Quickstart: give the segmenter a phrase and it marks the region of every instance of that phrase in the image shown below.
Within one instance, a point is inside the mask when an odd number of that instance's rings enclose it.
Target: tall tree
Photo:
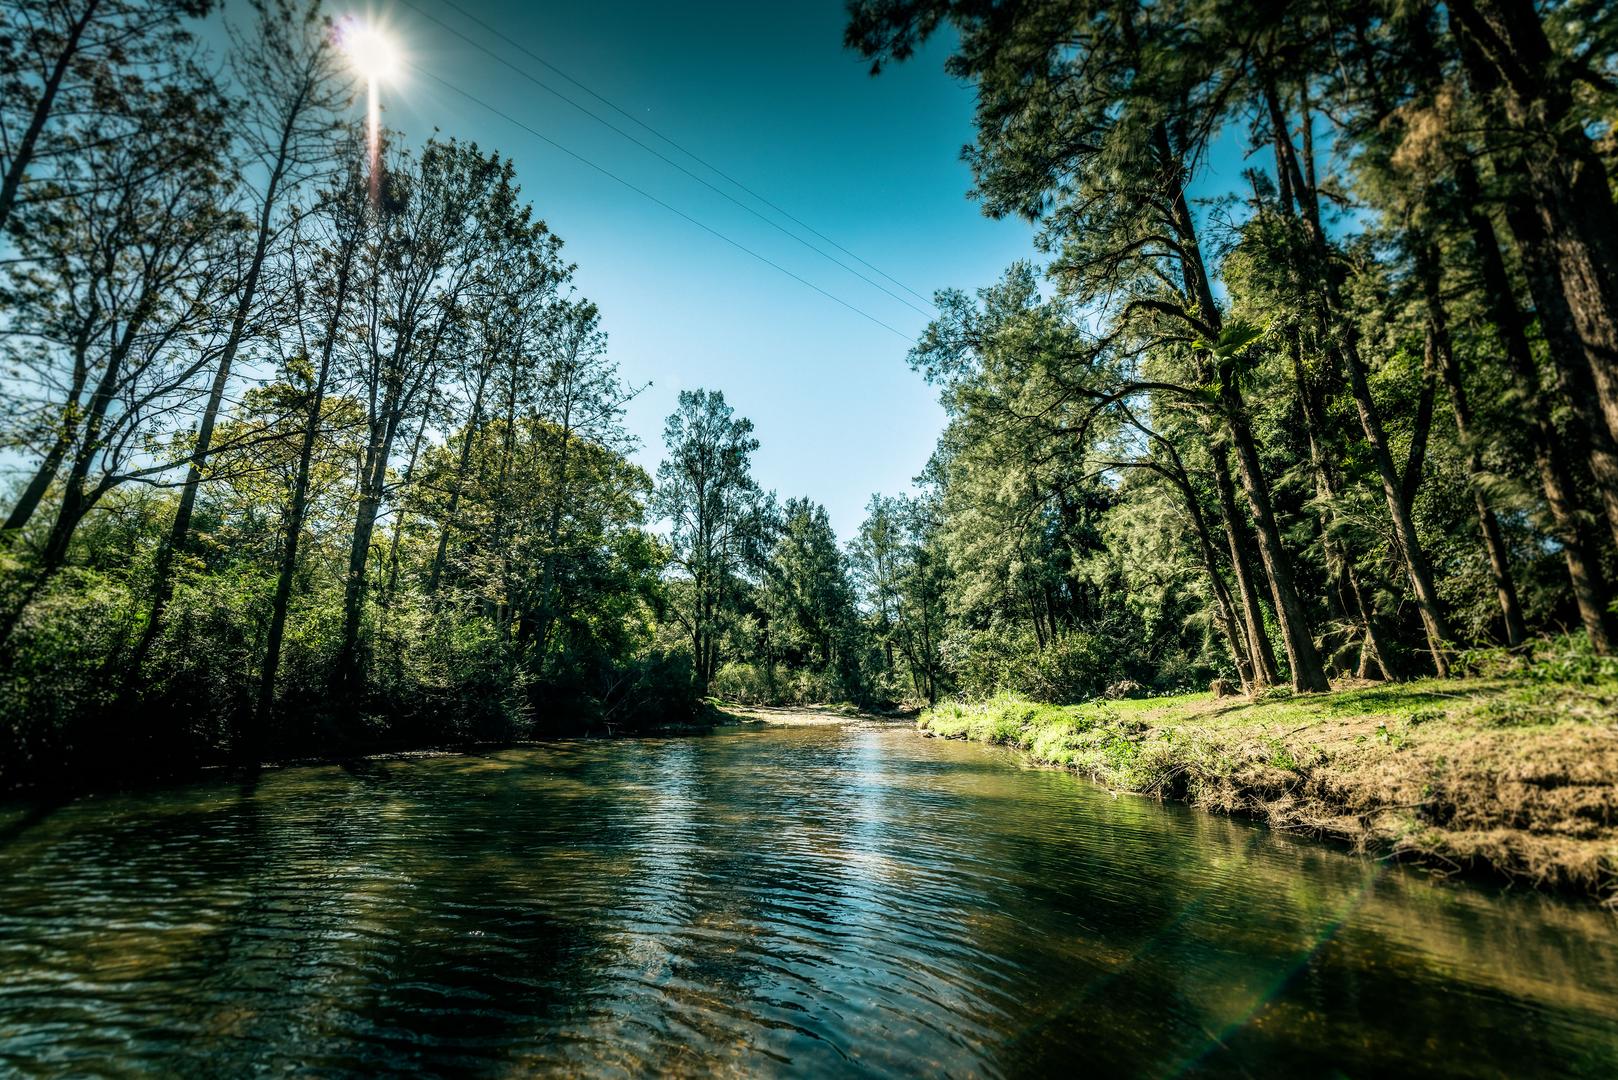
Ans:
[[[850,700],[862,696],[859,634],[853,593],[843,555],[825,508],[804,497],[786,500],[769,554],[762,562],[763,575],[759,603],[768,615],[772,647],[796,666],[818,672],[835,685],[838,696]]]
[[[453,538],[460,525],[460,506],[472,459],[473,443],[486,418],[494,412],[504,379],[508,414],[514,412],[518,382],[511,365],[519,358],[541,353],[554,357],[561,311],[556,294],[572,270],[558,261],[560,241],[553,236],[534,242],[520,235],[506,238],[515,246],[502,257],[491,258],[467,300],[468,337],[465,348],[451,361],[452,402],[459,402],[459,466],[447,477],[444,505],[435,511],[440,533],[426,587],[429,595],[437,597]]]
[[[1369,367],[1362,353],[1357,322],[1346,301],[1343,288],[1343,264],[1323,228],[1318,185],[1311,180],[1316,170],[1295,145],[1277,70],[1287,55],[1275,40],[1283,31],[1266,27],[1260,56],[1255,65],[1255,93],[1264,103],[1261,115],[1269,125],[1268,138],[1254,140],[1274,148],[1276,174],[1288,195],[1282,199],[1282,213],[1298,213],[1302,243],[1291,254],[1299,263],[1294,279],[1319,283],[1304,292],[1302,309],[1333,368],[1345,373],[1361,431],[1369,449],[1395,538],[1395,548],[1418,609],[1433,662],[1440,675],[1448,675],[1451,633],[1424,542],[1416,527],[1409,493],[1419,481],[1420,469],[1399,470],[1381,405],[1372,393]],[[1303,113],[1297,125],[1300,132],[1311,132],[1315,121],[1303,93]],[[1422,428],[1416,445],[1419,449],[1426,436]]]
[[[261,185],[244,184],[241,212],[254,221],[253,232],[233,285],[234,301],[198,425],[181,493],[168,537],[159,551],[148,623],[131,665],[138,667],[154,639],[173,588],[173,559],[185,545],[218,420],[238,353],[255,328],[266,266],[294,217],[284,212],[309,184],[321,182],[333,170],[342,147],[340,115],[353,100],[353,79],[344,69],[317,0],[253,0],[257,23],[251,33],[232,26],[232,77],[244,100],[230,114],[243,176],[262,176]]]
[[[1220,117],[1230,78],[1217,66],[1223,57],[1194,41],[1178,5],[1035,3],[1011,13],[977,0],[868,0],[852,5],[846,41],[876,62],[904,58],[946,21],[955,26],[961,45],[949,62],[951,73],[973,79],[978,89],[977,140],[967,151],[979,195],[992,215],[1018,214],[1044,223],[1043,243],[1058,253],[1051,274],[1068,296],[1106,311],[1113,318],[1103,340],[1134,358],[1183,353],[1185,378],[1152,377],[1150,370],[1129,369],[1109,392],[1147,391],[1172,395],[1214,417],[1236,460],[1296,688],[1323,691],[1328,684],[1280,529],[1237,371],[1247,337],[1239,327],[1227,332],[1185,186]]]
[[[286,626],[305,528],[316,449],[326,426],[326,403],[340,336],[344,332],[359,251],[366,235],[367,214],[366,187],[356,168],[345,179],[326,192],[315,215],[302,229],[295,221],[287,261],[294,333],[287,366],[308,394],[302,416],[297,464],[286,506],[280,560],[261,665],[255,716],[258,731],[263,732],[273,708]],[[244,748],[251,740],[241,738]]]
[[[376,523],[389,492],[388,480],[395,444],[411,418],[419,417],[445,371],[444,347],[463,320],[465,301],[492,258],[508,249],[501,239],[513,235],[542,236],[545,228],[519,200],[510,162],[470,144],[430,141],[419,156],[398,155],[383,184],[369,250],[362,258],[363,340],[350,372],[368,409],[368,432],[345,587],[343,627],[333,673],[334,685],[354,686],[361,674],[359,644]]]
[[[569,553],[564,526],[576,508],[574,453],[580,442],[621,450],[624,439],[621,426],[624,407],[635,394],[623,386],[607,353],[606,334],[601,330],[599,311],[593,303],[582,301],[563,306],[538,373],[536,403],[539,414],[548,420],[553,438],[549,456],[549,472],[554,478],[554,489],[544,528],[544,548],[537,614],[527,626],[535,649],[543,656],[560,614],[561,580]]]
[[[22,261],[6,293],[12,313],[11,342],[48,392],[33,403],[48,445],[12,512],[11,528],[25,527],[53,484],[60,492],[53,520],[39,544],[28,587],[15,592],[4,619],[4,637],[35,590],[65,564],[73,536],[86,515],[112,488],[135,480],[154,482],[173,466],[166,447],[152,461],[151,448],[171,434],[172,417],[215,354],[194,348],[216,330],[219,268],[228,258],[239,219],[225,208],[226,166],[211,132],[219,123],[219,102],[206,82],[150,88],[142,104],[143,130],[129,137],[85,148],[69,167],[84,183],[74,196],[27,209],[28,226],[18,238]]]
[[[673,566],[684,580],[673,609],[690,642],[697,681],[705,689],[717,671],[724,625],[735,609],[740,576],[758,548],[760,493],[751,474],[751,458],[759,445],[750,420],[736,415],[721,391],[699,390],[680,392],[677,410],[666,419],[664,438],[667,455],[658,470],[652,512],[669,522]]]

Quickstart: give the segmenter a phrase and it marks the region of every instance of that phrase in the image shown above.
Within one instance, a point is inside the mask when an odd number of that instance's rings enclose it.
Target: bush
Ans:
[[[1592,650],[1587,634],[1581,632],[1532,640],[1519,647],[1489,647],[1463,651],[1459,656],[1460,666],[1471,673],[1487,677],[1523,678],[1544,683],[1568,683],[1586,686],[1618,682],[1618,656],[1599,656]]]
[[[129,641],[138,614],[131,592],[121,580],[97,571],[75,569],[63,573],[27,610],[7,645],[4,675],[0,680],[0,788],[69,772],[92,739],[91,722],[108,708],[112,690],[106,677],[108,656]]]
[[[613,690],[602,695],[603,722],[610,725],[621,725],[627,729],[641,729],[662,724],[689,722],[697,717],[701,702],[689,653],[682,650],[654,650],[622,663],[622,676],[615,682]]]
[[[771,704],[777,700],[777,685],[763,666],[743,661],[732,661],[724,664],[716,674],[710,687],[710,693],[720,699],[747,705]]]
[[[837,703],[846,700],[849,696],[841,680],[831,672],[803,669],[790,673],[783,683],[783,703],[800,705]]]
[[[745,705],[801,705],[842,703],[865,697],[833,670],[778,666],[773,673],[763,665],[742,661],[732,661],[723,665],[715,676],[709,690],[713,697]]]
[[[1041,647],[1031,633],[1000,629],[959,634],[946,641],[945,656],[955,683],[968,696],[1007,694],[1056,703],[1078,702],[1100,696],[1109,686],[1126,678],[1126,650],[1100,634],[1073,631]]]

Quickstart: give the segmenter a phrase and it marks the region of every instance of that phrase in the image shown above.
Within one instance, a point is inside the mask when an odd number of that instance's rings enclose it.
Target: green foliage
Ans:
[[[1601,173],[1597,138],[1617,109],[1611,85],[1564,94],[1569,67],[1613,58],[1607,34],[1572,45],[1561,5],[1237,5],[1037,1],[1009,6],[940,0],[855,0],[844,40],[880,69],[936,36],[950,39],[949,71],[976,89],[976,137],[964,153],[986,212],[1033,221],[1047,266],[1018,263],[976,297],[948,290],[910,359],[940,390],[950,420],[926,479],[947,561],[944,680],[972,694],[1016,690],[1064,701],[1084,696],[1116,672],[1164,688],[1224,681],[1322,691],[1326,676],[1445,674],[1457,650],[1582,624],[1596,654],[1612,649],[1618,493],[1606,452],[1615,402],[1585,358],[1605,349],[1618,304],[1592,300],[1581,281],[1618,279],[1618,248],[1573,267],[1538,223],[1561,219],[1567,234],[1611,236],[1618,216],[1604,175],[1574,201],[1549,178]],[[1249,150],[1239,171],[1219,172],[1232,138]],[[1499,47],[1465,43],[1502,32]]]
[[[867,507],[868,514],[848,552],[850,572],[862,603],[864,626],[871,642],[865,679],[873,697],[886,705],[905,699],[929,703],[936,702],[944,672],[941,650],[947,614],[946,604],[950,580],[947,553],[940,537],[937,499],[873,496]]]
[[[1528,674],[1537,681],[1551,683],[1565,682],[1586,685],[1612,684],[1618,681],[1618,656],[1596,654],[1591,648],[1587,638],[1579,635],[1569,635],[1551,643],[1549,647],[1538,649],[1527,667]]]
[[[207,4],[106,0],[69,34],[65,7],[25,0],[30,37],[2,43],[8,187],[0,199],[3,401],[0,446],[25,464],[0,537],[0,785],[98,754],[114,770],[219,758],[641,727],[694,716],[704,693],[746,702],[935,704],[952,692],[997,704],[938,707],[933,720],[1150,788],[1180,783],[1204,750],[1170,729],[1144,742],[1129,705],[1029,712],[1013,695],[1074,704],[1128,684],[1163,691],[1227,681],[1274,715],[1308,713],[1327,676],[1473,671],[1511,681],[1485,718],[1526,728],[1618,683],[1610,647],[1618,494],[1610,459],[1610,342],[1618,264],[1605,164],[1614,105],[1609,37],[1519,3],[1498,49],[1466,48],[1470,5],[1216,5],[1174,2],[855,0],[846,39],[879,66],[950,30],[950,72],[976,88],[973,189],[988,214],[1029,218],[1046,265],[1019,262],[976,294],[946,289],[908,361],[939,389],[948,422],[912,497],[875,497],[846,551],[820,505],[759,490],[753,426],[714,389],[681,392],[654,481],[629,460],[628,401],[594,305],[576,295],[559,240],[523,199],[511,159],[447,137],[413,148],[388,134],[374,175],[340,120],[355,91],[314,5],[269,1],[224,66],[198,62],[187,18]],[[1450,709],[1444,691],[1408,687],[1350,690],[1323,709],[1378,709],[1395,720],[1364,739],[1390,749]],[[1249,150],[1241,176],[1206,176],[1217,137]],[[1257,760],[1285,773],[1306,768],[1295,746],[1261,746]],[[20,56],[61,60],[55,89]],[[1549,223],[1586,243],[1538,237]]]
[[[659,466],[652,508],[657,516],[670,521],[672,564],[682,584],[672,595],[673,611],[687,633],[699,686],[706,691],[721,663],[722,641],[741,615],[747,583],[743,575],[757,565],[770,513],[750,473],[751,457],[758,447],[750,420],[735,415],[720,391],[681,391],[677,411],[668,417],[665,427],[666,458]]]
[[[768,666],[784,665],[790,673],[781,686],[787,700],[827,703],[862,698],[863,629],[858,621],[845,560],[824,508],[806,499],[789,499],[782,509],[769,555],[761,564],[761,582],[754,596],[758,615],[758,638]]]
[[[647,526],[651,480],[628,460],[622,409],[636,391],[620,383],[593,305],[573,294],[558,240],[522,198],[510,160],[449,138],[412,148],[387,134],[379,173],[366,177],[353,133],[341,122],[356,89],[316,5],[269,0],[233,36],[229,65],[199,62],[182,19],[194,5],[120,0],[86,8],[81,53],[58,25],[65,9],[39,4],[40,49],[63,49],[71,82],[51,126],[51,151],[66,165],[21,178],[28,198],[11,205],[0,300],[7,317],[4,447],[29,461],[1,536],[0,787],[101,771],[116,781],[215,760],[511,739],[590,729],[626,730],[694,717],[699,700],[690,658],[659,639],[671,599],[661,575],[670,553]],[[9,71],[8,92],[45,94],[31,75]]]
[[[711,695],[721,700],[750,705],[767,704],[779,700],[781,689],[778,681],[764,665],[743,661],[732,661],[725,663],[719,670],[710,688]]]
[[[1118,641],[1099,634],[1072,631],[1042,646],[1026,628],[1001,628],[960,635],[946,642],[946,659],[958,684],[967,694],[1010,694],[1059,703],[1081,701],[1100,696],[1108,686],[1124,677],[1126,654],[1118,651]]]

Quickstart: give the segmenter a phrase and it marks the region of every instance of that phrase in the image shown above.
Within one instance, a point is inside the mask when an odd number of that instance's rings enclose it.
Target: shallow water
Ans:
[[[270,771],[251,784],[207,783],[0,816],[0,1072],[136,1075],[363,1072],[821,1075],[1282,1074],[1618,1075],[1618,925],[1609,914],[1545,897],[1442,882],[1248,824],[1107,793],[1071,775],[1025,768],[1007,752],[919,737],[909,727],[855,723],[726,731],[709,737],[565,743],[488,755]]]

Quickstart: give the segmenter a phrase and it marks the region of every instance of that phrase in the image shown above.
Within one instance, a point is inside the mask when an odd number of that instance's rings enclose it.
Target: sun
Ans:
[[[353,69],[369,83],[387,82],[396,77],[400,66],[399,50],[390,37],[377,25],[357,17],[343,20],[338,29],[338,42]]]

